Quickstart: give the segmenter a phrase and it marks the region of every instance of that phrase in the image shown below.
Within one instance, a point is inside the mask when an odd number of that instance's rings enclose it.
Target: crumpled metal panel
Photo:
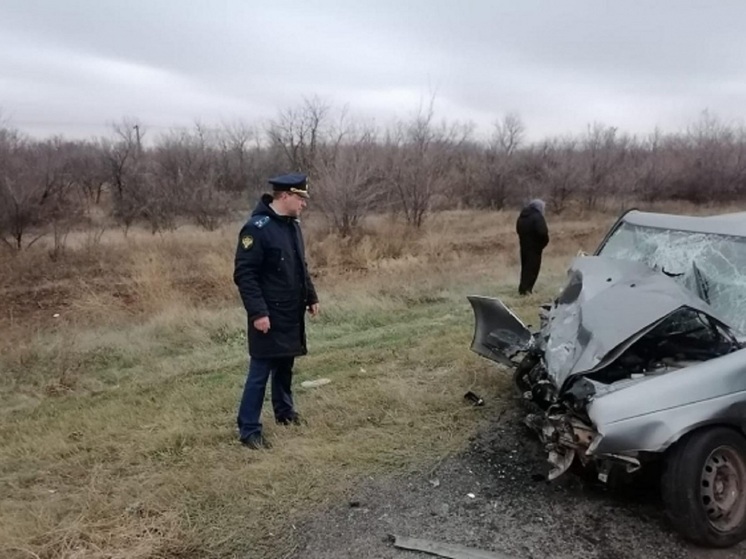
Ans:
[[[574,259],[569,271],[570,279],[551,310],[541,335],[548,374],[557,387],[561,387],[570,376],[592,372],[608,364],[643,335],[680,308],[688,307],[723,322],[718,313],[703,301],[673,279],[639,262],[630,262],[602,256],[585,256]]]
[[[527,350],[533,342],[532,334],[519,318],[506,306],[498,299],[480,296],[468,296],[475,315],[475,329],[471,349],[480,355],[508,366],[515,366],[511,358],[518,353]]]
[[[593,455],[640,451],[661,452],[687,432],[707,424],[722,423],[738,426],[746,433],[746,348],[735,352],[663,375],[646,377],[627,385],[623,389],[596,396],[586,410],[601,437],[592,448]]]

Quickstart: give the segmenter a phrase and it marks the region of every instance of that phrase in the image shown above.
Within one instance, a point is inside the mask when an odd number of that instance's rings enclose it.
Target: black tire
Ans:
[[[735,545],[746,537],[746,439],[735,430],[724,427],[714,427],[694,432],[675,445],[668,453],[661,483],[663,498],[668,516],[675,529],[685,538],[701,546],[724,548]]]

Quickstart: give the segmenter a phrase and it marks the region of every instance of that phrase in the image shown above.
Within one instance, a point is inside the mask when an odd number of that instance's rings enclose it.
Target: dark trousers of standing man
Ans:
[[[521,247],[520,253],[521,265],[521,271],[519,289],[519,294],[523,295],[532,293],[533,288],[540,272],[542,254],[542,250],[537,250],[531,247]]]
[[[294,357],[261,359],[251,357],[248,374],[239,408],[237,420],[240,439],[245,440],[251,436],[261,434],[262,425],[260,419],[268,378],[272,376],[271,389],[272,403],[276,422],[285,423],[293,419],[294,413],[291,386]]]

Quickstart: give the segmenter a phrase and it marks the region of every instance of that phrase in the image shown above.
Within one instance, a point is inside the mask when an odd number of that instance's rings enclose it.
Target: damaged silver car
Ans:
[[[621,215],[592,256],[575,257],[568,272],[568,281],[556,299],[540,309],[540,329],[533,333],[499,299],[477,296],[469,297],[475,314],[474,352],[514,369],[514,385],[531,410],[525,422],[537,432],[547,451],[551,467],[549,479],[557,478],[574,465],[593,472],[605,483],[614,472],[634,473],[638,470],[662,466],[661,486],[667,513],[674,527],[687,538],[703,546],[728,547],[746,538],[746,262],[746,214],[706,217],[680,216],[634,211]]]

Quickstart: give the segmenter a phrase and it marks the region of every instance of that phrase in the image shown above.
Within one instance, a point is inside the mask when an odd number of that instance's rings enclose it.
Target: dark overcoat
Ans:
[[[521,212],[516,223],[516,231],[519,237],[520,246],[522,251],[526,251],[534,253],[540,253],[547,245],[549,241],[548,229],[546,221],[540,210],[531,206],[526,206]]]
[[[307,267],[304,244],[299,221],[294,217],[280,216],[269,207],[273,197],[264,195],[240,231],[235,257],[234,278],[247,313],[249,353],[251,357],[262,358],[293,357],[306,354],[305,311],[307,307],[319,301]],[[253,323],[256,319],[267,316],[270,320],[270,329],[266,334],[254,328]]]
[[[549,242],[548,228],[543,214],[537,207],[530,205],[522,210],[516,222],[516,231],[519,237],[521,269],[519,288],[519,293],[524,294],[532,292],[534,286],[540,272],[542,252]]]

